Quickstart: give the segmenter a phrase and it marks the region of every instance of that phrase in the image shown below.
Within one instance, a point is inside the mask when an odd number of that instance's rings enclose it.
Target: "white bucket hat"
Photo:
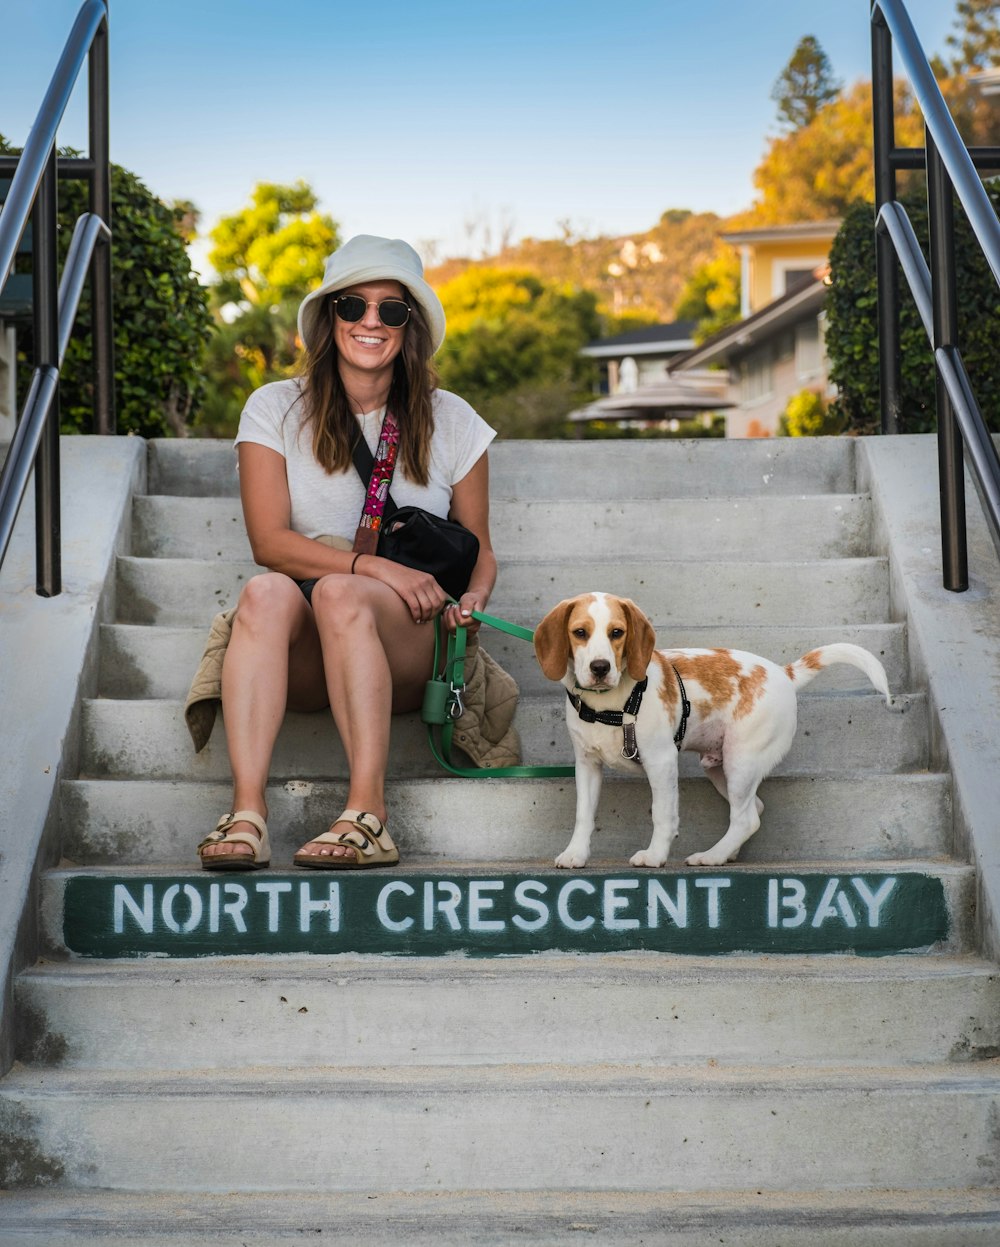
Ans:
[[[302,301],[298,314],[298,336],[307,347],[313,347],[322,298],[334,292],[361,283],[382,280],[396,280],[403,284],[423,312],[430,334],[433,352],[437,351],[444,340],[446,324],[444,311],[439,298],[423,278],[423,265],[417,252],[404,240],[357,234],[327,258],[322,284]]]

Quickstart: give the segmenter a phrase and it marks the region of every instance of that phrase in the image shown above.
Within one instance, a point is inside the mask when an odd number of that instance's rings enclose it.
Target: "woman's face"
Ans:
[[[365,314],[359,321],[352,323],[341,320],[331,303],[334,339],[341,367],[346,366],[369,373],[389,368],[403,347],[407,326],[393,328],[383,325],[379,316],[377,304],[384,299],[406,299],[404,290],[400,282],[379,280],[350,286],[340,293],[358,295],[368,302]]]

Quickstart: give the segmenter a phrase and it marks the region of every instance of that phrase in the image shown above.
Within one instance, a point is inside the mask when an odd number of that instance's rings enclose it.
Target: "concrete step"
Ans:
[[[584,591],[603,590],[631,597],[662,626],[737,627],[768,624],[829,626],[880,623],[890,618],[888,561],[883,558],[828,559],[820,562],[690,561],[658,561],[652,549],[641,558],[589,560],[573,565],[545,560],[504,560],[490,612],[505,618],[523,617],[535,623],[558,601]],[[236,604],[245,581],[261,570],[253,564],[203,560],[144,559],[127,556],[118,560],[118,621],[122,623],[207,626],[213,614]]]
[[[225,873],[145,867],[50,870],[43,878],[43,934],[52,955],[109,958],[160,956],[179,958],[305,953],[326,957],[352,953],[447,957],[459,954],[489,958],[542,953],[668,952],[694,956],[728,953],[838,953],[961,952],[971,948],[975,876],[969,865],[939,860],[867,863],[863,869],[843,862],[738,863],[711,872],[678,865],[658,871],[592,866],[584,873],[559,871],[533,863],[430,862],[413,857],[399,868],[332,872],[309,870]]]
[[[101,697],[148,699],[185,697],[207,638],[207,627],[156,627],[126,624],[104,624],[102,628],[99,691]],[[905,624],[899,623],[795,627],[764,626],[663,629],[663,647],[737,648],[764,655],[783,666],[820,645],[842,641],[860,645],[877,655],[886,668],[890,690],[906,689],[909,678]],[[489,627],[482,631],[482,646],[515,677],[523,694],[552,693],[553,685],[541,674],[531,645]],[[870,688],[865,676],[854,668],[842,664],[825,670],[820,687],[823,691]],[[512,619],[528,627],[538,621]]]
[[[877,693],[806,693],[799,699],[798,732],[789,753],[776,770],[777,774],[831,773],[855,770],[899,771],[925,768],[928,755],[927,705],[924,693],[898,694],[889,708]],[[117,777],[221,779],[230,775],[221,713],[208,746],[195,755],[180,701],[91,699],[83,702],[80,772],[84,778]],[[346,776],[346,760],[331,716],[326,711],[313,714],[287,714],[277,739],[270,772],[272,779],[322,779]],[[515,719],[525,763],[537,765],[572,763],[572,752],[565,723],[566,702],[556,686],[550,695],[520,699]],[[400,779],[442,774],[429,749],[426,728],[415,711],[392,718],[389,768]],[[695,753],[681,754],[681,775],[702,774]]]
[[[1000,1075],[996,1062],[867,1070],[854,1067],[821,1071],[644,1064],[628,1066],[462,1066],[395,1069],[367,1053],[365,1063],[280,1071],[241,1067],[199,1075],[15,1069],[0,1087],[6,1149],[64,1187],[176,1192],[264,1190],[366,1192],[465,1190],[547,1190],[565,1186],[567,1174],[587,1190],[693,1191],[993,1188],[1000,1177],[995,1128]]]
[[[872,511],[870,497],[852,494],[787,497],[745,497],[643,501],[578,500],[570,501],[498,500],[491,505],[491,535],[504,560],[529,558],[543,552],[547,559],[617,558],[623,550],[649,550],[678,559],[700,559],[708,547],[716,560],[750,557],[758,560],[856,557],[870,552]],[[252,557],[238,498],[187,498],[159,495],[136,497],[133,506],[133,552],[134,556],[249,561]]]
[[[760,789],[765,808],[761,830],[741,849],[742,862],[844,859],[853,863],[910,857],[941,858],[952,852],[950,781],[947,774],[920,772],[771,777]],[[486,861],[534,860],[549,865],[568,841],[574,820],[575,788],[572,780],[465,779],[443,778],[388,781],[389,827],[403,855]],[[231,805],[230,781],[74,780],[62,784],[60,817],[64,856],[80,865],[176,865],[194,862],[194,847]],[[344,806],[343,783],[292,781],[267,788],[270,837],[276,862],[288,862],[301,844],[331,823]],[[649,792],[645,780],[607,777],[598,811],[594,850],[597,861],[624,863],[650,836]],[[671,854],[677,862],[715,842],[726,826],[726,807],[707,779],[700,777],[680,780],[680,831]]]
[[[149,1194],[51,1189],[0,1193],[5,1247],[190,1247],[265,1247],[322,1237],[322,1241],[371,1247],[507,1247],[521,1241],[535,1247],[561,1247],[583,1240],[610,1247],[700,1247],[719,1242],[736,1247],[992,1247],[1000,1237],[1000,1193],[989,1188],[954,1191],[801,1192],[793,1196],[756,1190],[704,1193],[609,1191],[365,1193],[276,1193]]]
[[[489,449],[492,498],[569,499],[622,498],[649,499],[816,493],[851,493],[855,488],[855,445],[847,437],[727,442],[703,439],[636,442],[498,441]],[[230,441],[162,439],[149,442],[149,493],[206,496],[239,494],[234,449]]]
[[[244,1053],[255,1067],[314,1067],[319,1053],[341,1054],[348,1063],[369,1052],[388,1065],[547,1063],[563,1055],[574,1063],[751,1064],[759,1066],[883,1065],[980,1060],[1000,1052],[1000,982],[994,965],[974,957],[783,957],[695,958],[648,953],[596,956],[519,957],[498,963],[484,960],[382,959],[342,956],[335,964],[292,956],[261,959],[204,959],[184,964],[146,959],[140,963],[80,962],[38,965],[20,976],[16,985],[19,1060],[27,1064],[74,1069],[212,1069],[230,1066],[233,1053]],[[627,1026],[608,1026],[614,1017],[630,1019]]]

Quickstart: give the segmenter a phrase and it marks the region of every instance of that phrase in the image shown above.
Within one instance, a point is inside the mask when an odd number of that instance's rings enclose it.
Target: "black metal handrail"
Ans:
[[[0,566],[5,556],[30,476],[34,469],[36,500],[36,592],[49,598],[62,592],[59,481],[59,370],[89,268],[92,282],[95,433],[114,433],[113,381],[114,377],[110,246],[111,209],[109,135],[108,14],[106,0],[86,0],[79,11],[24,148],[14,165],[12,182],[0,214],[0,292],[6,283],[29,219],[33,219],[33,309],[34,371],[0,478]],[[90,212],[78,220],[64,269],[63,282],[57,289],[57,180],[60,174],[56,145],[56,133],[86,58],[88,62],[89,159],[65,162],[88,179]]]
[[[1000,285],[1000,224],[978,172],[1000,169],[1000,147],[969,149],[961,139],[902,0],[874,0],[871,11],[878,308],[882,433],[899,431],[901,376],[898,264],[911,290],[931,344],[935,366],[943,577],[945,589],[958,592],[969,588],[963,453],[968,450],[971,470],[997,552],[1000,557],[1000,460],[969,381],[959,347],[953,204],[956,193],[982,252]],[[896,46],[925,121],[925,148],[900,148],[895,145],[892,56]],[[927,170],[930,265],[925,259],[903,206],[896,199],[896,170],[921,168]]]

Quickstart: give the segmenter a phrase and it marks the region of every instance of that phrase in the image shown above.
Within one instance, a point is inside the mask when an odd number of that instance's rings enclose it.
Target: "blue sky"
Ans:
[[[557,237],[561,220],[583,235],[647,230],[669,206],[731,214],[751,204],[753,171],[776,127],[771,88],[802,35],[816,35],[840,78],[849,83],[870,74],[867,0],[633,0],[629,5],[587,0],[384,0],[378,5],[332,0],[111,0],[112,154],[164,199],[191,198],[203,213],[202,229],[244,205],[255,182],[307,180],[347,237],[359,231],[402,236],[441,256],[477,250],[487,225],[496,236],[505,225],[514,236]],[[80,0],[5,0],[0,66],[0,133],[23,143]],[[943,51],[954,18],[955,0],[908,0],[913,23],[929,51]],[[84,92],[76,92],[59,143],[86,148]]]

